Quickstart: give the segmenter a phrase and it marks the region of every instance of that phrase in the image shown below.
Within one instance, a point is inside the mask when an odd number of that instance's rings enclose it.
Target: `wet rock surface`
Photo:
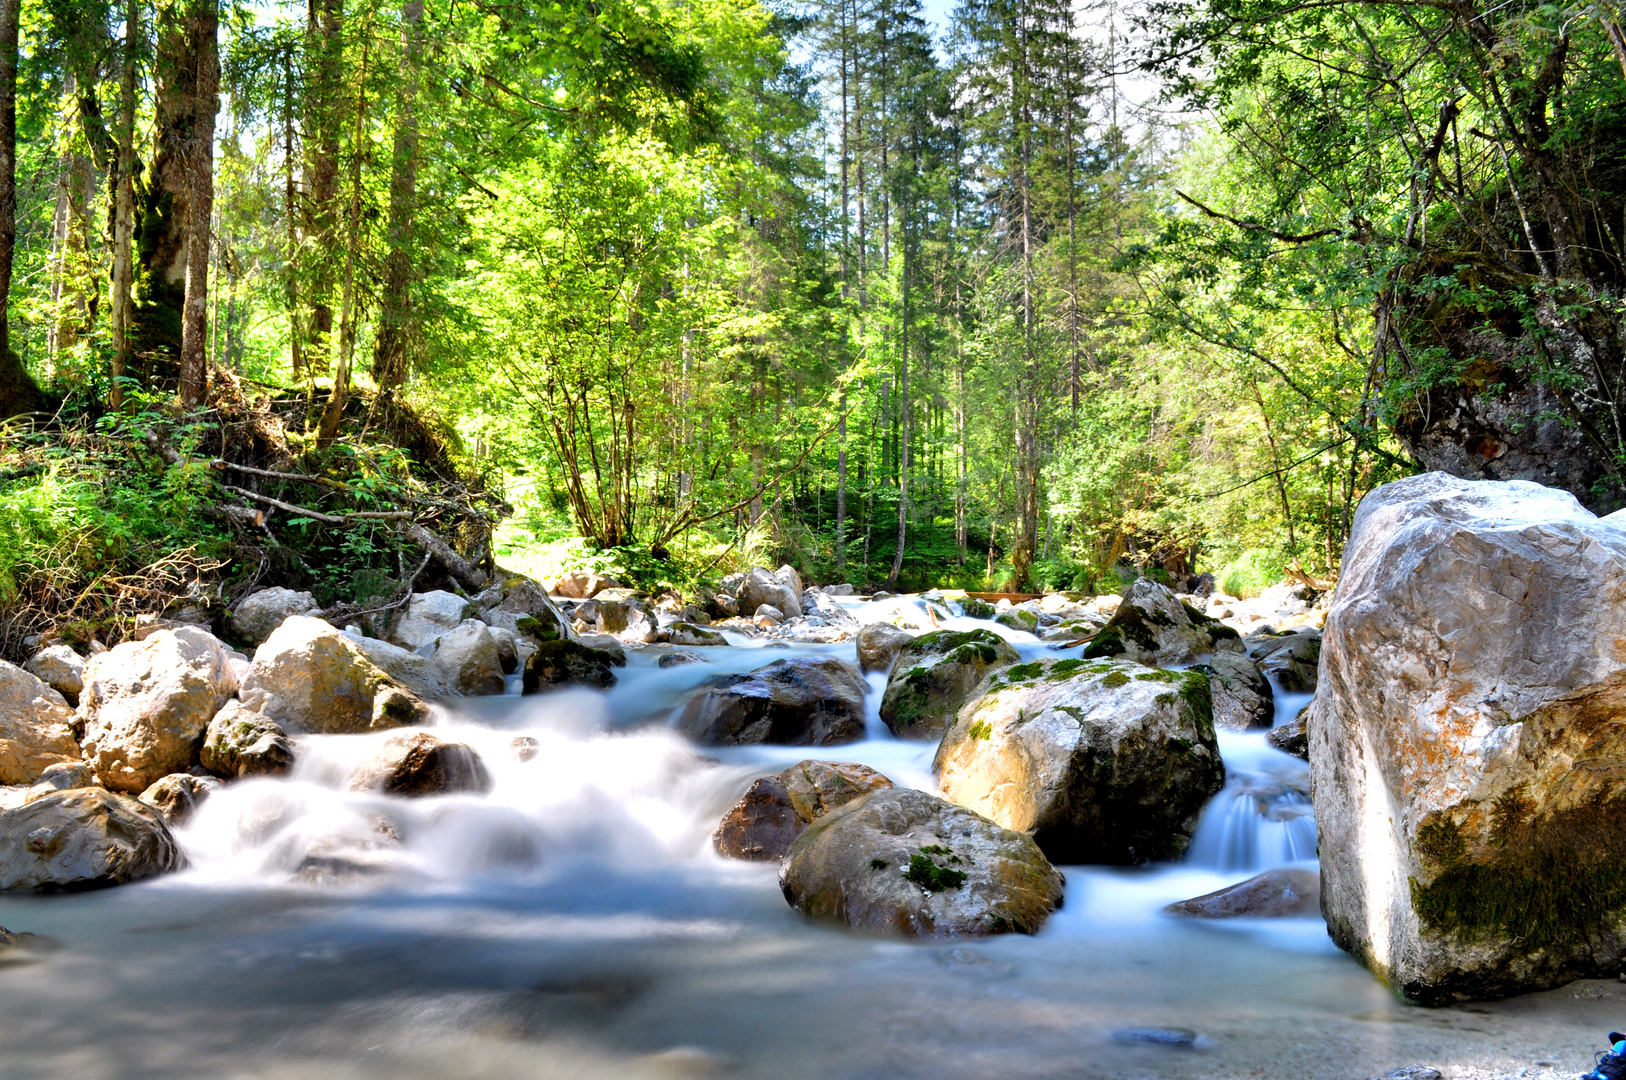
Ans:
[[[808,826],[793,844],[781,865],[780,884],[788,903],[805,914],[874,933],[925,938],[1037,932],[1062,900],[1063,881],[1029,836],[999,826],[959,806],[916,790],[896,788],[874,792],[844,805]]]
[[[179,869],[185,863],[159,812],[134,799],[99,788],[86,788],[55,793],[0,815],[0,890],[77,890],[118,885]]]
[[[862,625],[856,636],[856,642],[860,667],[863,672],[889,671],[899,652],[914,637],[910,633],[886,623],[873,622]]]
[[[234,700],[228,702],[209,724],[200,754],[201,767],[217,776],[232,779],[256,775],[280,775],[292,769],[296,749],[281,725]]]
[[[1285,633],[1255,632],[1242,640],[1248,654],[1264,672],[1275,677],[1286,693],[1314,693],[1316,689],[1322,638],[1321,630],[1302,629]]]
[[[1220,651],[1211,655],[1200,668],[1209,674],[1215,727],[1226,730],[1245,731],[1268,728],[1273,724],[1275,709],[1274,693],[1266,676],[1252,660],[1240,653]]]
[[[1084,649],[1085,658],[1119,658],[1149,665],[1186,664],[1201,656],[1220,649],[1240,649],[1239,635],[1196,609],[1186,605],[1168,588],[1147,578],[1140,578],[1128,589],[1110,619]]]
[[[1294,719],[1271,730],[1267,735],[1267,741],[1272,747],[1307,761],[1309,760],[1307,721],[1308,706]]]
[[[1015,665],[991,677],[981,697],[962,708],[940,745],[933,765],[943,795],[1005,827],[1031,833],[1049,857],[1061,863],[1142,863],[1177,858],[1185,851],[1203,806],[1223,785],[1224,773],[1214,733],[1208,676],[1195,671],[1170,671],[1117,661],[1066,659]]]
[[[148,787],[139,797],[139,801],[159,811],[168,825],[174,829],[183,826],[212,793],[223,787],[221,781],[211,776],[197,776],[187,772],[163,777]]]
[[[783,856],[807,825],[840,806],[870,792],[892,787],[892,782],[878,772],[856,763],[804,761],[776,775],[758,778],[744,796],[723,819],[713,837],[714,848],[725,857],[761,861],[774,860]]]
[[[35,783],[49,767],[62,763],[79,761],[81,750],[72,728],[74,716],[63,697],[33,674],[7,662],[0,660],[0,784],[24,785]]]
[[[531,694],[551,689],[578,686],[603,689],[614,685],[617,678],[612,668],[626,665],[625,654],[591,647],[576,640],[561,640],[543,642],[527,660],[523,674],[522,693]]]
[[[1318,871],[1295,868],[1281,868],[1271,870],[1239,883],[1211,893],[1169,905],[1164,910],[1170,914],[1215,919],[1248,917],[1259,918],[1320,917],[1320,884]]]
[[[994,632],[980,629],[966,632],[945,630],[928,633],[907,641],[897,653],[878,712],[893,734],[908,739],[939,739],[959,710],[991,673],[1006,669],[1020,660],[1017,651]]]
[[[351,788],[413,798],[458,793],[482,793],[490,790],[492,782],[489,772],[478,754],[466,744],[448,741],[426,732],[392,736],[375,756],[360,766],[351,781]]]
[[[856,741],[864,737],[864,680],[858,671],[846,662],[830,657],[799,657],[776,661],[747,674],[720,676],[689,697],[677,722],[678,731],[701,745],[727,745],[765,743],[796,745],[831,745]]]

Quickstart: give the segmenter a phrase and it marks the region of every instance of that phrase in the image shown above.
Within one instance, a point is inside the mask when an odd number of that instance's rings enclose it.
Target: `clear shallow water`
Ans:
[[[42,962],[0,969],[0,1077],[838,1077],[1362,1077],[1419,1060],[1517,1067],[1546,1059],[1579,1069],[1603,1032],[1626,1012],[1626,988],[1603,982],[1465,1010],[1404,1007],[1330,943],[1319,920],[1205,923],[1164,916],[1162,905],[1224,886],[1268,866],[1314,856],[1314,830],[1302,801],[1304,764],[1269,748],[1258,733],[1221,735],[1231,780],[1205,816],[1184,864],[1129,870],[1067,867],[1067,902],[1039,935],[940,945],[871,939],[802,920],[781,899],[774,868],[717,859],[708,838],[718,819],[755,776],[810,756],[806,747],[692,748],[661,723],[678,695],[721,670],[745,671],[792,652],[852,656],[853,646],[705,649],[709,663],[658,670],[653,652],[633,653],[614,691],[460,701],[437,729],[480,750],[496,782],[491,794],[409,801],[347,791],[347,773],[383,736],[307,739],[292,778],[237,783],[214,797],[179,835],[193,868],[160,881],[74,897],[0,897],[0,925],[55,937],[61,947]],[[871,678],[871,739],[821,755],[869,764],[900,783],[931,789],[931,745],[891,740],[875,716],[882,681]],[[1196,1049],[1115,1041],[1122,1029],[1147,1026],[1195,1030]],[[537,740],[537,756],[522,763],[510,748],[516,735]],[[1026,658],[1049,650],[1027,635],[1009,633]],[[1290,717],[1304,701],[1280,697],[1278,717]]]

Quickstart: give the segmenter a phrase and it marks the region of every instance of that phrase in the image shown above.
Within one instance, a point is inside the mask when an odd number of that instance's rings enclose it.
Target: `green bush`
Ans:
[[[1228,595],[1240,598],[1249,598],[1257,596],[1266,588],[1281,581],[1285,571],[1285,560],[1278,550],[1264,548],[1254,548],[1243,552],[1229,563],[1214,572],[1219,589]]]

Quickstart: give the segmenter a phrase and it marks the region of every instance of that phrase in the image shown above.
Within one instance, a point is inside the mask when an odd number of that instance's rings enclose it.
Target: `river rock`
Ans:
[[[722,633],[684,622],[675,622],[667,628],[668,642],[674,645],[693,647],[726,645],[727,641]]]
[[[776,775],[757,778],[745,795],[723,819],[713,837],[714,848],[726,858],[765,861],[783,856],[806,826],[836,808],[870,792],[893,787],[890,779],[860,764],[806,760]]]
[[[657,667],[661,669],[667,669],[694,663],[706,663],[705,657],[701,654],[688,649],[676,649],[662,653],[657,662]]]
[[[793,614],[802,614],[805,597],[805,591],[802,579],[798,571],[793,567],[787,564],[774,571],[773,576],[780,584],[791,591],[795,598],[795,607],[784,609]]]
[[[702,746],[769,743],[795,745],[832,745],[856,741],[864,737],[864,680],[853,666],[832,657],[798,657],[776,661],[746,674],[723,675],[712,680],[688,699],[676,725],[679,731]]]
[[[73,731],[74,714],[60,694],[31,673],[0,659],[0,784],[14,785],[33,784],[52,765],[80,760],[80,748]]]
[[[758,626],[768,626],[779,625],[785,621],[785,614],[778,607],[768,604],[762,604],[755,609],[754,620]]]
[[[1311,917],[1320,915],[1320,880],[1317,871],[1295,868],[1280,868],[1265,872],[1238,884],[1198,897],[1168,905],[1164,910],[1172,914],[1214,919],[1243,917],[1264,918]]]
[[[540,584],[522,576],[508,575],[475,598],[483,620],[495,627],[499,626],[539,642],[569,636],[568,622]],[[601,584],[603,579],[594,579]]]
[[[1614,977],[1626,964],[1626,588],[1626,514],[1598,520],[1567,493],[1522,481],[1474,482],[1430,472],[1376,488],[1359,505],[1324,631],[1319,686],[1308,717],[1309,756],[1322,879],[1322,905],[1332,938],[1405,996],[1426,1003],[1541,990],[1578,977]]]
[[[449,685],[461,694],[475,696],[501,695],[506,687],[499,645],[485,624],[478,619],[466,619],[440,637],[430,647],[430,657]]]
[[[83,679],[86,660],[68,646],[61,643],[41,649],[26,661],[22,668],[62,695],[69,706],[76,707],[83,688]]]
[[[1300,629],[1295,631],[1279,634],[1269,630],[1252,633],[1243,640],[1247,653],[1268,676],[1273,674],[1283,691],[1290,693],[1314,693],[1316,689],[1323,632],[1312,629]]]
[[[855,637],[860,668],[863,672],[888,671],[892,666],[901,649],[914,637],[908,632],[886,623],[873,622],[864,624]]]
[[[243,705],[292,731],[325,734],[358,733],[420,723],[431,716],[426,705],[372,662],[355,640],[314,617],[291,616],[258,649],[239,695]]]
[[[0,814],[0,891],[27,890],[76,890],[116,885],[151,877],[180,868],[185,863],[160,813],[139,801],[98,787],[59,792]]]
[[[590,571],[578,570],[567,572],[553,582],[550,591],[555,594],[570,599],[585,599],[590,598],[607,588],[615,587],[616,583],[612,580],[603,578]]]
[[[656,640],[659,630],[658,615],[646,601],[632,598],[621,600],[602,600],[598,602],[598,614],[597,625],[600,630],[628,643],[648,643]]]
[[[1218,649],[1237,650],[1240,646],[1237,632],[1180,601],[1170,589],[1148,578],[1136,580],[1125,594],[1110,619],[1085,648],[1085,658],[1119,658],[1149,665],[1185,664]]]
[[[291,770],[295,757],[294,745],[279,724],[264,715],[251,711],[238,700],[228,702],[210,722],[200,754],[201,766],[212,774],[229,779],[258,775],[279,775]]]
[[[1236,731],[1245,731],[1269,728],[1274,722],[1274,693],[1268,680],[1258,666],[1244,654],[1226,651],[1214,652],[1202,667],[1210,676],[1214,723],[1217,728]]]
[[[442,668],[429,657],[380,639],[346,631],[346,635],[361,653],[394,680],[420,698],[429,699],[450,696],[454,691]]]
[[[921,938],[946,938],[1015,932],[1036,933],[1063,898],[1063,880],[1029,836],[1001,827],[961,807],[917,790],[890,788],[868,794],[835,809],[805,828],[782,861],[780,883],[788,903],[809,916],[841,922],[869,932]]]
[[[1034,634],[1038,630],[1039,617],[1036,613],[1023,608],[1013,607],[996,614],[993,621],[1010,629]]]
[[[1266,736],[1267,742],[1274,748],[1308,761],[1309,757],[1307,723],[1308,705],[1298,713],[1295,719],[1272,729]]]
[[[37,781],[27,792],[23,801],[31,802],[59,791],[100,786],[93,767],[82,761],[59,762],[46,768]]]
[[[177,828],[185,824],[194,812],[210,795],[222,787],[221,781],[211,776],[200,777],[189,773],[178,773],[162,777],[147,788],[140,796],[140,801],[158,810],[171,828]]]
[[[794,589],[772,573],[762,568],[755,568],[750,571],[740,583],[735,594],[739,611],[755,613],[765,604],[782,612],[781,617],[801,614],[800,587]]]
[[[414,652],[431,644],[460,625],[468,617],[474,613],[474,604],[455,594],[441,589],[431,592],[412,595],[403,613],[398,615],[382,636],[392,643]]]
[[[358,768],[351,781],[352,790],[373,791],[407,797],[417,797],[461,793],[481,793],[491,790],[492,780],[480,756],[466,744],[447,741],[427,732],[390,736],[379,752]]]
[[[489,631],[497,647],[499,667],[503,675],[511,674],[519,669],[519,634],[499,626],[488,626]]]
[[[316,616],[322,610],[312,594],[279,587],[270,587],[254,592],[239,602],[230,619],[230,629],[235,638],[250,647],[258,646],[290,615]]]
[[[1015,665],[990,677],[983,696],[963,707],[941,742],[933,765],[944,795],[1003,826],[1032,834],[1046,854],[1056,862],[1129,864],[1176,859],[1185,851],[1203,806],[1223,785],[1224,773],[1214,733],[1208,676],[1196,671],[1175,672],[1118,661],[1086,661],[1074,658]]]
[[[83,747],[85,760],[92,762],[104,785],[114,791],[137,794],[162,776],[184,770],[192,764],[209,722],[239,686],[225,646],[205,630],[187,626],[157,631],[140,642],[126,642],[88,661],[79,712],[84,728]]]
[[[908,640],[896,656],[880,707],[880,717],[896,737],[912,739],[939,739],[953,718],[989,674],[1007,668],[1021,659],[1015,649],[996,633],[979,628],[971,631],[936,631]]]
[[[625,656],[590,647],[576,640],[559,639],[542,643],[527,660],[523,675],[522,692],[528,694],[569,686],[584,686],[602,689],[614,686],[617,680],[612,667],[625,665]]]

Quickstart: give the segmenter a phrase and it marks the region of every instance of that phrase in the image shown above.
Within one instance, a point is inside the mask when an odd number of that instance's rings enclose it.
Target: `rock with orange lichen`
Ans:
[[[1319,687],[1306,724],[1322,874],[1322,906],[1333,938],[1404,995],[1427,1003],[1500,996],[1553,986],[1575,978],[1615,975],[1626,962],[1626,517],[1596,518],[1567,493],[1526,482],[1471,482],[1432,472],[1383,486],[1367,496],[1357,513],[1323,640]]]

